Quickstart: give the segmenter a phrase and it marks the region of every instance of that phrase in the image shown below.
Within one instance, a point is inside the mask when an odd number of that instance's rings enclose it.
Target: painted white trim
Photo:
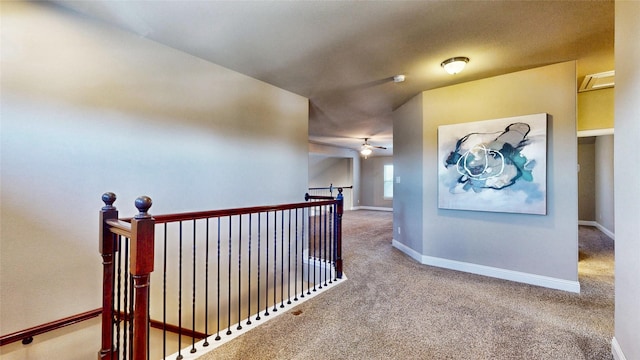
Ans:
[[[422,254],[419,253],[411,248],[400,242],[394,239],[392,239],[392,246],[396,248],[410,257],[419,262],[422,263]]]
[[[550,277],[504,269],[440,258],[423,255],[410,248],[403,244],[393,240],[392,245],[412,258],[423,264],[433,266],[470,273],[522,283],[560,290],[576,293],[580,293],[580,285],[579,281],[572,281]]]
[[[609,237],[613,240],[615,240],[615,234],[603,226],[601,224],[597,223],[596,227],[606,235]]]
[[[578,221],[578,225],[587,226],[596,227],[596,223],[597,224],[595,221],[579,220]]]
[[[298,300],[277,312],[271,312],[269,316],[262,316],[261,320],[257,321],[252,319],[253,325],[243,325],[241,330],[237,330],[238,323],[232,325],[231,328],[235,329],[232,334],[222,336],[220,340],[213,340],[213,336],[209,336],[209,345],[204,347],[204,339],[195,344],[196,352],[191,354],[189,350],[191,345],[182,349],[183,360],[196,359],[243,334],[260,326],[282,314],[286,313],[293,309],[297,306],[309,300],[322,293],[331,289],[340,284],[344,283],[348,279],[344,273],[341,279],[333,282],[332,285],[316,288],[309,294],[307,294],[303,297],[298,297]],[[164,359],[177,359],[178,351]],[[318,265],[320,269],[324,269],[323,265]],[[304,268],[307,268],[306,261]]]
[[[388,211],[392,212],[394,208],[382,207],[363,206],[359,206],[358,209],[362,210],[366,210],[383,211]]]
[[[614,360],[625,360],[627,359],[624,354],[617,340],[614,335],[612,342],[612,353]]]
[[[613,240],[615,240],[615,233],[606,228],[602,225],[595,221],[591,221],[579,220],[578,223],[579,225],[596,227],[597,228],[602,232]]]
[[[603,129],[586,130],[578,131],[577,133],[577,137],[602,136],[600,135],[613,135],[614,133],[614,128],[607,128]]]
[[[336,270],[334,265],[316,257],[310,256],[308,248],[303,251],[303,268],[302,279],[308,279],[311,274],[315,275],[314,279],[316,279],[320,282],[324,281],[326,284],[328,278],[332,278],[336,275]],[[343,273],[343,279],[346,279],[346,275],[345,277]]]

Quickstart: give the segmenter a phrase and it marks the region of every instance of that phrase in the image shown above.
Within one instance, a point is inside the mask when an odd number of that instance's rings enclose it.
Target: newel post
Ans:
[[[102,323],[101,347],[98,358],[101,359],[112,360],[114,356],[113,353],[113,334],[112,330],[113,324],[113,301],[114,253],[118,250],[114,237],[106,223],[107,220],[118,218],[118,212],[116,208],[113,204],[116,199],[116,194],[109,192],[102,194],[102,200],[105,205],[100,211],[99,220],[99,251],[102,257],[103,268]]]
[[[338,187],[338,194],[336,198],[337,202],[337,209],[335,213],[336,219],[335,223],[336,239],[336,252],[335,263],[337,278],[341,279],[343,271],[342,265],[342,218],[344,209],[343,208],[343,189]]]
[[[154,237],[155,219],[147,212],[152,204],[152,199],[146,196],[141,196],[135,200],[135,205],[139,212],[131,221],[131,253],[130,272],[134,281],[134,293],[133,344],[133,359],[147,359],[148,346],[149,312],[149,297],[150,275],[154,267]]]

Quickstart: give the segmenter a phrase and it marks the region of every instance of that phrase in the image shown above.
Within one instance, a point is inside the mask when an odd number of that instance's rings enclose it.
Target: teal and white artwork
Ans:
[[[547,113],[537,114],[440,126],[438,128],[438,196],[439,208],[446,209],[519,213],[546,215]]]

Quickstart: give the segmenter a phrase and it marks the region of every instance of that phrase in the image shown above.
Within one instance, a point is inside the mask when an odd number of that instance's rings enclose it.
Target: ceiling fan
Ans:
[[[388,148],[381,146],[377,146],[369,144],[368,141],[369,138],[364,138],[364,143],[361,148],[360,152],[365,158],[365,159],[370,155],[372,154],[374,148],[382,149],[386,150]]]

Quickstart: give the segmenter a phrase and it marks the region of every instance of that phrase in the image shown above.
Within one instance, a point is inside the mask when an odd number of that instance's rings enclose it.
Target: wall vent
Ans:
[[[605,88],[614,87],[615,83],[615,70],[610,70],[612,71],[608,71],[594,74],[586,75],[578,91],[581,92],[601,89]]]

